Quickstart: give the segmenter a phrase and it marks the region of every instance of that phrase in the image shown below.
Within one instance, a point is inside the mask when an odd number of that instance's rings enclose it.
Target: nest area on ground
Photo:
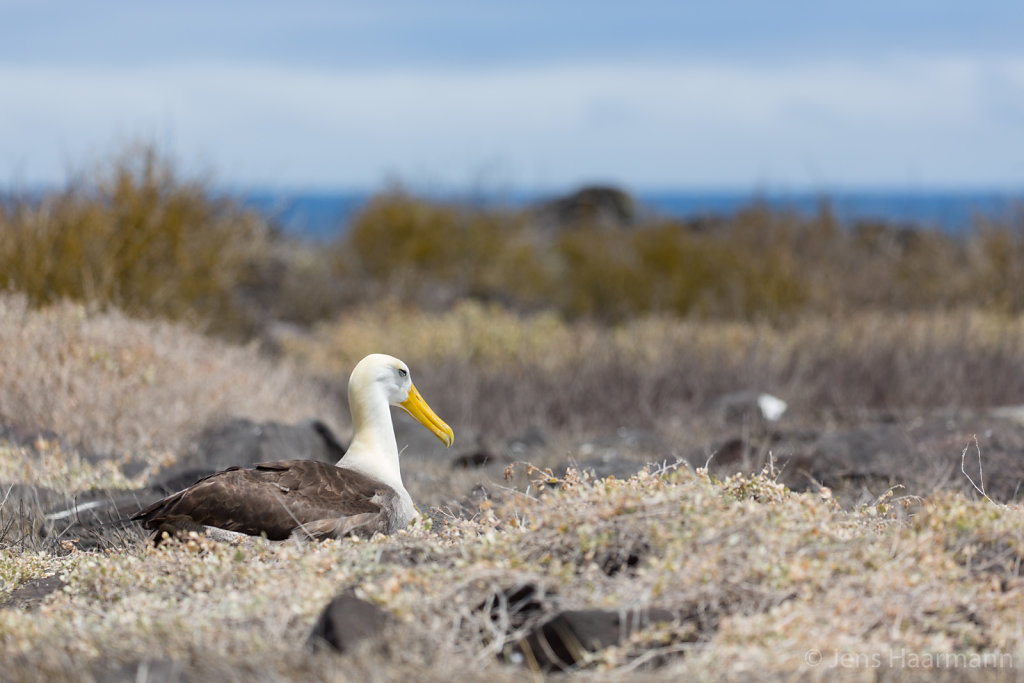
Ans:
[[[488,671],[500,676],[523,666],[543,671],[627,671],[656,668],[665,675],[720,673],[714,660],[725,653],[749,667],[782,673],[800,670],[809,646],[878,653],[895,643],[909,652],[1019,652],[1022,645],[1014,616],[1024,594],[1024,556],[1017,540],[1024,513],[1018,508],[948,492],[924,499],[887,494],[854,510],[843,509],[826,488],[797,494],[778,482],[774,471],[718,478],[680,466],[604,480],[571,469],[560,477],[540,467],[510,466],[529,483],[483,501],[471,515],[427,514],[396,535],[308,544],[265,542],[229,545],[196,536],[155,550],[139,534],[110,538],[108,548],[84,551],[65,541],[13,536],[9,522],[3,548],[4,603],[0,615],[6,661],[68,681],[81,670],[100,680],[115,670],[165,665],[185,678],[216,671],[231,679],[265,666],[259,679],[306,677],[329,680],[339,650],[357,670],[381,669],[397,675],[409,669]],[[11,520],[10,492],[0,514]]]

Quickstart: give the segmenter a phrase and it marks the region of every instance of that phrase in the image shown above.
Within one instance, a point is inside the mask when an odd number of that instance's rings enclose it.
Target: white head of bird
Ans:
[[[434,413],[415,387],[408,366],[402,361],[386,354],[371,354],[362,359],[355,367],[350,377],[348,391],[354,433],[349,449],[337,465],[359,471],[384,482],[404,492],[399,465],[399,455],[389,406],[400,407],[434,434],[449,448],[455,439],[452,429]]]

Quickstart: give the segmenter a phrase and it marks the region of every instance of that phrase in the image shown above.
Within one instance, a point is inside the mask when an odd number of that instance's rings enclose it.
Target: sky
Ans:
[[[153,144],[187,173],[210,175],[224,186],[287,190],[375,189],[393,182],[426,189],[547,190],[610,182],[632,190],[715,189],[771,191],[882,188],[1023,191],[1024,180],[1024,1],[880,1],[633,0],[629,2],[462,0],[143,2],[0,0],[0,188],[57,185],[139,141]]]

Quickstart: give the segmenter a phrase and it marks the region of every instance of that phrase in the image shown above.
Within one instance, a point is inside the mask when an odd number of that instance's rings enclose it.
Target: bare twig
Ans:
[[[979,472],[979,483],[976,483],[972,477],[965,471],[965,461],[967,452],[970,446],[970,441],[964,448],[961,455],[961,471],[971,484],[975,490],[981,494],[984,499],[992,503],[995,503],[987,494],[984,487],[981,452],[979,443],[976,435],[973,435],[973,441],[975,445],[978,458]]]
[[[649,474],[653,476],[661,476],[682,466],[689,465],[686,461],[681,458],[677,458],[675,462],[671,463],[664,461],[654,469],[649,471]]]

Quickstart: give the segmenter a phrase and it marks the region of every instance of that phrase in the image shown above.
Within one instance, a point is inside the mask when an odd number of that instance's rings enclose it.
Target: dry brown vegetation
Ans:
[[[655,314],[704,319],[789,321],[799,314],[831,315],[873,310],[934,311],[966,306],[1005,314],[1021,311],[1024,280],[1024,212],[1004,224],[980,220],[964,238],[873,223],[841,228],[825,201],[816,215],[806,216],[754,205],[734,215],[693,222],[655,217],[618,229],[584,221],[560,226],[542,225],[531,212],[481,210],[426,201],[399,191],[378,196],[354,221],[353,228],[334,245],[339,276],[351,292],[375,299],[384,296],[434,308],[468,298],[498,302],[517,310],[553,310],[563,317],[615,322]]]
[[[595,678],[649,675],[655,679],[1015,678],[1024,662],[1021,480],[1024,319],[1020,315],[1024,232],[1019,225],[982,226],[962,240],[875,225],[840,231],[826,209],[810,219],[753,208],[712,226],[655,221],[620,230],[577,222],[559,229],[535,226],[525,213],[475,211],[386,192],[364,210],[348,235],[321,250],[275,240],[248,214],[175,177],[163,162],[143,152],[98,183],[0,210],[0,285],[17,293],[0,295],[0,557],[0,680],[172,680],[521,679],[530,661],[522,645],[537,624],[565,609],[668,610],[674,616],[580,659],[574,671]],[[406,359],[425,398],[455,429],[457,454],[480,449],[531,463],[458,470],[429,434],[396,416],[406,485],[424,513],[406,532],[376,539],[230,546],[199,538],[154,550],[137,529],[111,534],[107,545],[90,551],[39,526],[48,501],[69,499],[84,490],[133,488],[176,461],[197,429],[227,417],[294,421],[315,416],[349,435],[344,380],[358,358],[380,350]],[[346,656],[307,650],[305,640],[326,601],[346,586],[395,615],[386,638]],[[779,423],[729,418],[720,401],[745,388],[772,392],[790,404]],[[558,466],[607,454],[632,464],[659,463],[635,475],[602,480]],[[273,330],[273,356],[261,342],[230,343],[277,319],[309,325]],[[543,596],[530,616],[517,613],[503,596],[527,585]]]
[[[0,296],[0,424],[31,430],[48,430],[87,451],[122,456],[140,451],[171,454],[182,447],[184,438],[210,421],[239,414],[258,419],[298,420],[321,412],[328,423],[338,411],[315,381],[297,376],[287,364],[262,357],[255,346],[231,346],[209,339],[177,323],[136,321],[116,311],[98,312],[77,304],[64,303],[39,310],[32,309],[23,296]]]
[[[615,426],[651,428],[689,412],[703,410],[724,394],[750,388],[772,391],[787,399],[794,411],[816,420],[866,410],[899,410],[913,408],[977,408],[1016,403],[1024,393],[1024,323],[1020,318],[986,313],[954,312],[905,315],[865,313],[844,317],[803,317],[786,327],[769,324],[682,320],[652,316],[611,328],[583,321],[567,323],[550,314],[522,315],[469,302],[439,314],[392,306],[359,309],[314,329],[312,333],[283,340],[283,351],[314,373],[339,376],[373,349],[385,349],[442,378],[437,387],[458,385],[459,392],[437,390],[439,407],[492,436],[510,436],[529,423],[578,434]]]
[[[0,609],[5,675],[13,679],[87,680],[142,675],[160,665],[189,680],[338,680],[411,676],[421,679],[518,678],[514,651],[523,632],[509,627],[516,615],[486,607],[502,592],[523,585],[536,586],[551,597],[543,613],[566,608],[669,609],[680,617],[640,631],[619,645],[586,656],[576,668],[594,673],[634,673],[656,663],[658,678],[809,678],[942,675],[963,679],[1013,678],[1023,645],[1018,620],[1021,592],[1020,509],[941,494],[925,501],[885,500],[855,511],[844,511],[825,493],[793,494],[765,474],[714,481],[701,473],[680,471],[593,482],[571,474],[549,486],[542,475],[532,488],[476,515],[431,527],[425,520],[392,537],[299,546],[261,542],[237,548],[200,539],[159,549],[140,543],[118,552],[51,554],[0,548],[0,574],[5,590],[45,574],[59,573],[67,585],[30,609]],[[397,617],[384,642],[347,657],[307,651],[303,643],[318,612],[339,587],[350,586]],[[631,563],[619,559],[624,541],[630,543]]]
[[[231,199],[217,196],[203,179],[183,179],[153,147],[138,146],[60,191],[35,199],[15,196],[0,203],[0,288],[24,292],[35,305],[67,298],[118,308],[136,316],[183,319],[223,335],[246,339],[278,320],[307,324],[334,318],[368,301],[392,300],[437,311],[465,300],[496,302],[515,312],[551,311],[560,317],[614,323],[657,314],[699,320],[766,320],[785,325],[802,315],[832,316],[869,311],[934,312],[963,308],[1016,315],[1024,306],[1024,210],[999,223],[980,218],[962,237],[871,222],[841,227],[826,202],[811,216],[753,205],[733,215],[687,221],[650,215],[616,228],[584,213],[566,224],[542,220],[534,210],[482,209],[422,199],[398,189],[378,194],[329,245],[308,246],[283,240],[264,220]]]
[[[11,521],[38,518],[39,508],[0,505],[0,599],[17,601],[0,610],[0,639],[7,677],[85,680],[163,672],[172,679],[329,680],[355,677],[519,678],[516,647],[529,625],[485,607],[507,589],[531,584],[550,596],[533,621],[563,609],[648,607],[671,610],[679,618],[641,630],[624,643],[586,656],[577,668],[592,674],[638,674],[655,664],[657,677],[896,675],[1013,676],[1023,647],[1016,620],[1022,595],[1019,505],[998,504],[958,492],[896,498],[881,489],[865,504],[855,505],[824,488],[794,494],[768,473],[715,478],[682,466],[625,480],[554,477],[518,466],[511,482],[500,471],[456,472],[439,455],[415,451],[402,460],[408,486],[421,506],[465,511],[466,517],[434,512],[395,537],[297,546],[259,543],[237,548],[200,540],[154,551],[138,532],[119,536],[107,551],[86,552]],[[554,465],[580,445],[574,439],[618,426],[660,426],[681,450],[712,424],[706,406],[719,391],[787,378],[799,424],[812,423],[821,410],[842,419],[841,390],[799,399],[798,385],[821,372],[858,389],[855,359],[865,350],[893,360],[854,396],[861,410],[877,398],[865,388],[879,383],[911,404],[971,406],[994,396],[968,382],[945,384],[946,397],[912,389],[915,382],[941,381],[928,365],[938,360],[956,377],[957,359],[977,348],[987,377],[1013,376],[1019,321],[984,315],[865,318],[844,329],[808,320],[789,331],[762,325],[700,324],[651,319],[614,329],[542,315],[525,318],[473,304],[438,314],[368,310],[284,345],[292,367],[171,324],[141,322],[68,304],[37,311],[11,296],[1,301],[3,416],[170,463],[190,430],[217,413],[288,419],[338,416],[339,405],[323,402],[323,384],[306,373],[338,374],[367,348],[389,349],[408,357],[423,392],[464,441],[489,430],[511,433],[537,420],[551,438],[527,454],[540,465]],[[139,485],[148,473],[125,477],[116,458],[90,459],[74,446],[0,447],[1,501],[12,483],[42,485],[67,493],[91,488]],[[307,652],[304,642],[321,607],[345,585],[397,616],[386,642],[346,656]],[[52,594],[20,603],[16,591],[54,574],[67,584]],[[480,481],[492,492],[480,507],[464,507],[463,497]],[[801,366],[799,348],[817,349],[818,360]],[[907,657],[930,658],[930,668],[916,670]],[[949,444],[947,456],[957,461],[963,444]],[[23,401],[39,386],[44,402]]]
[[[231,200],[213,198],[204,182],[178,179],[171,161],[161,158],[151,146],[128,149],[108,167],[84,175],[61,191],[47,194],[39,201],[19,197],[0,204],[0,289],[22,292],[35,306],[69,299],[118,308],[136,316],[185,320],[225,333],[244,331],[248,322],[238,302],[238,290],[246,283],[257,259],[265,258],[268,230],[264,221]]]

